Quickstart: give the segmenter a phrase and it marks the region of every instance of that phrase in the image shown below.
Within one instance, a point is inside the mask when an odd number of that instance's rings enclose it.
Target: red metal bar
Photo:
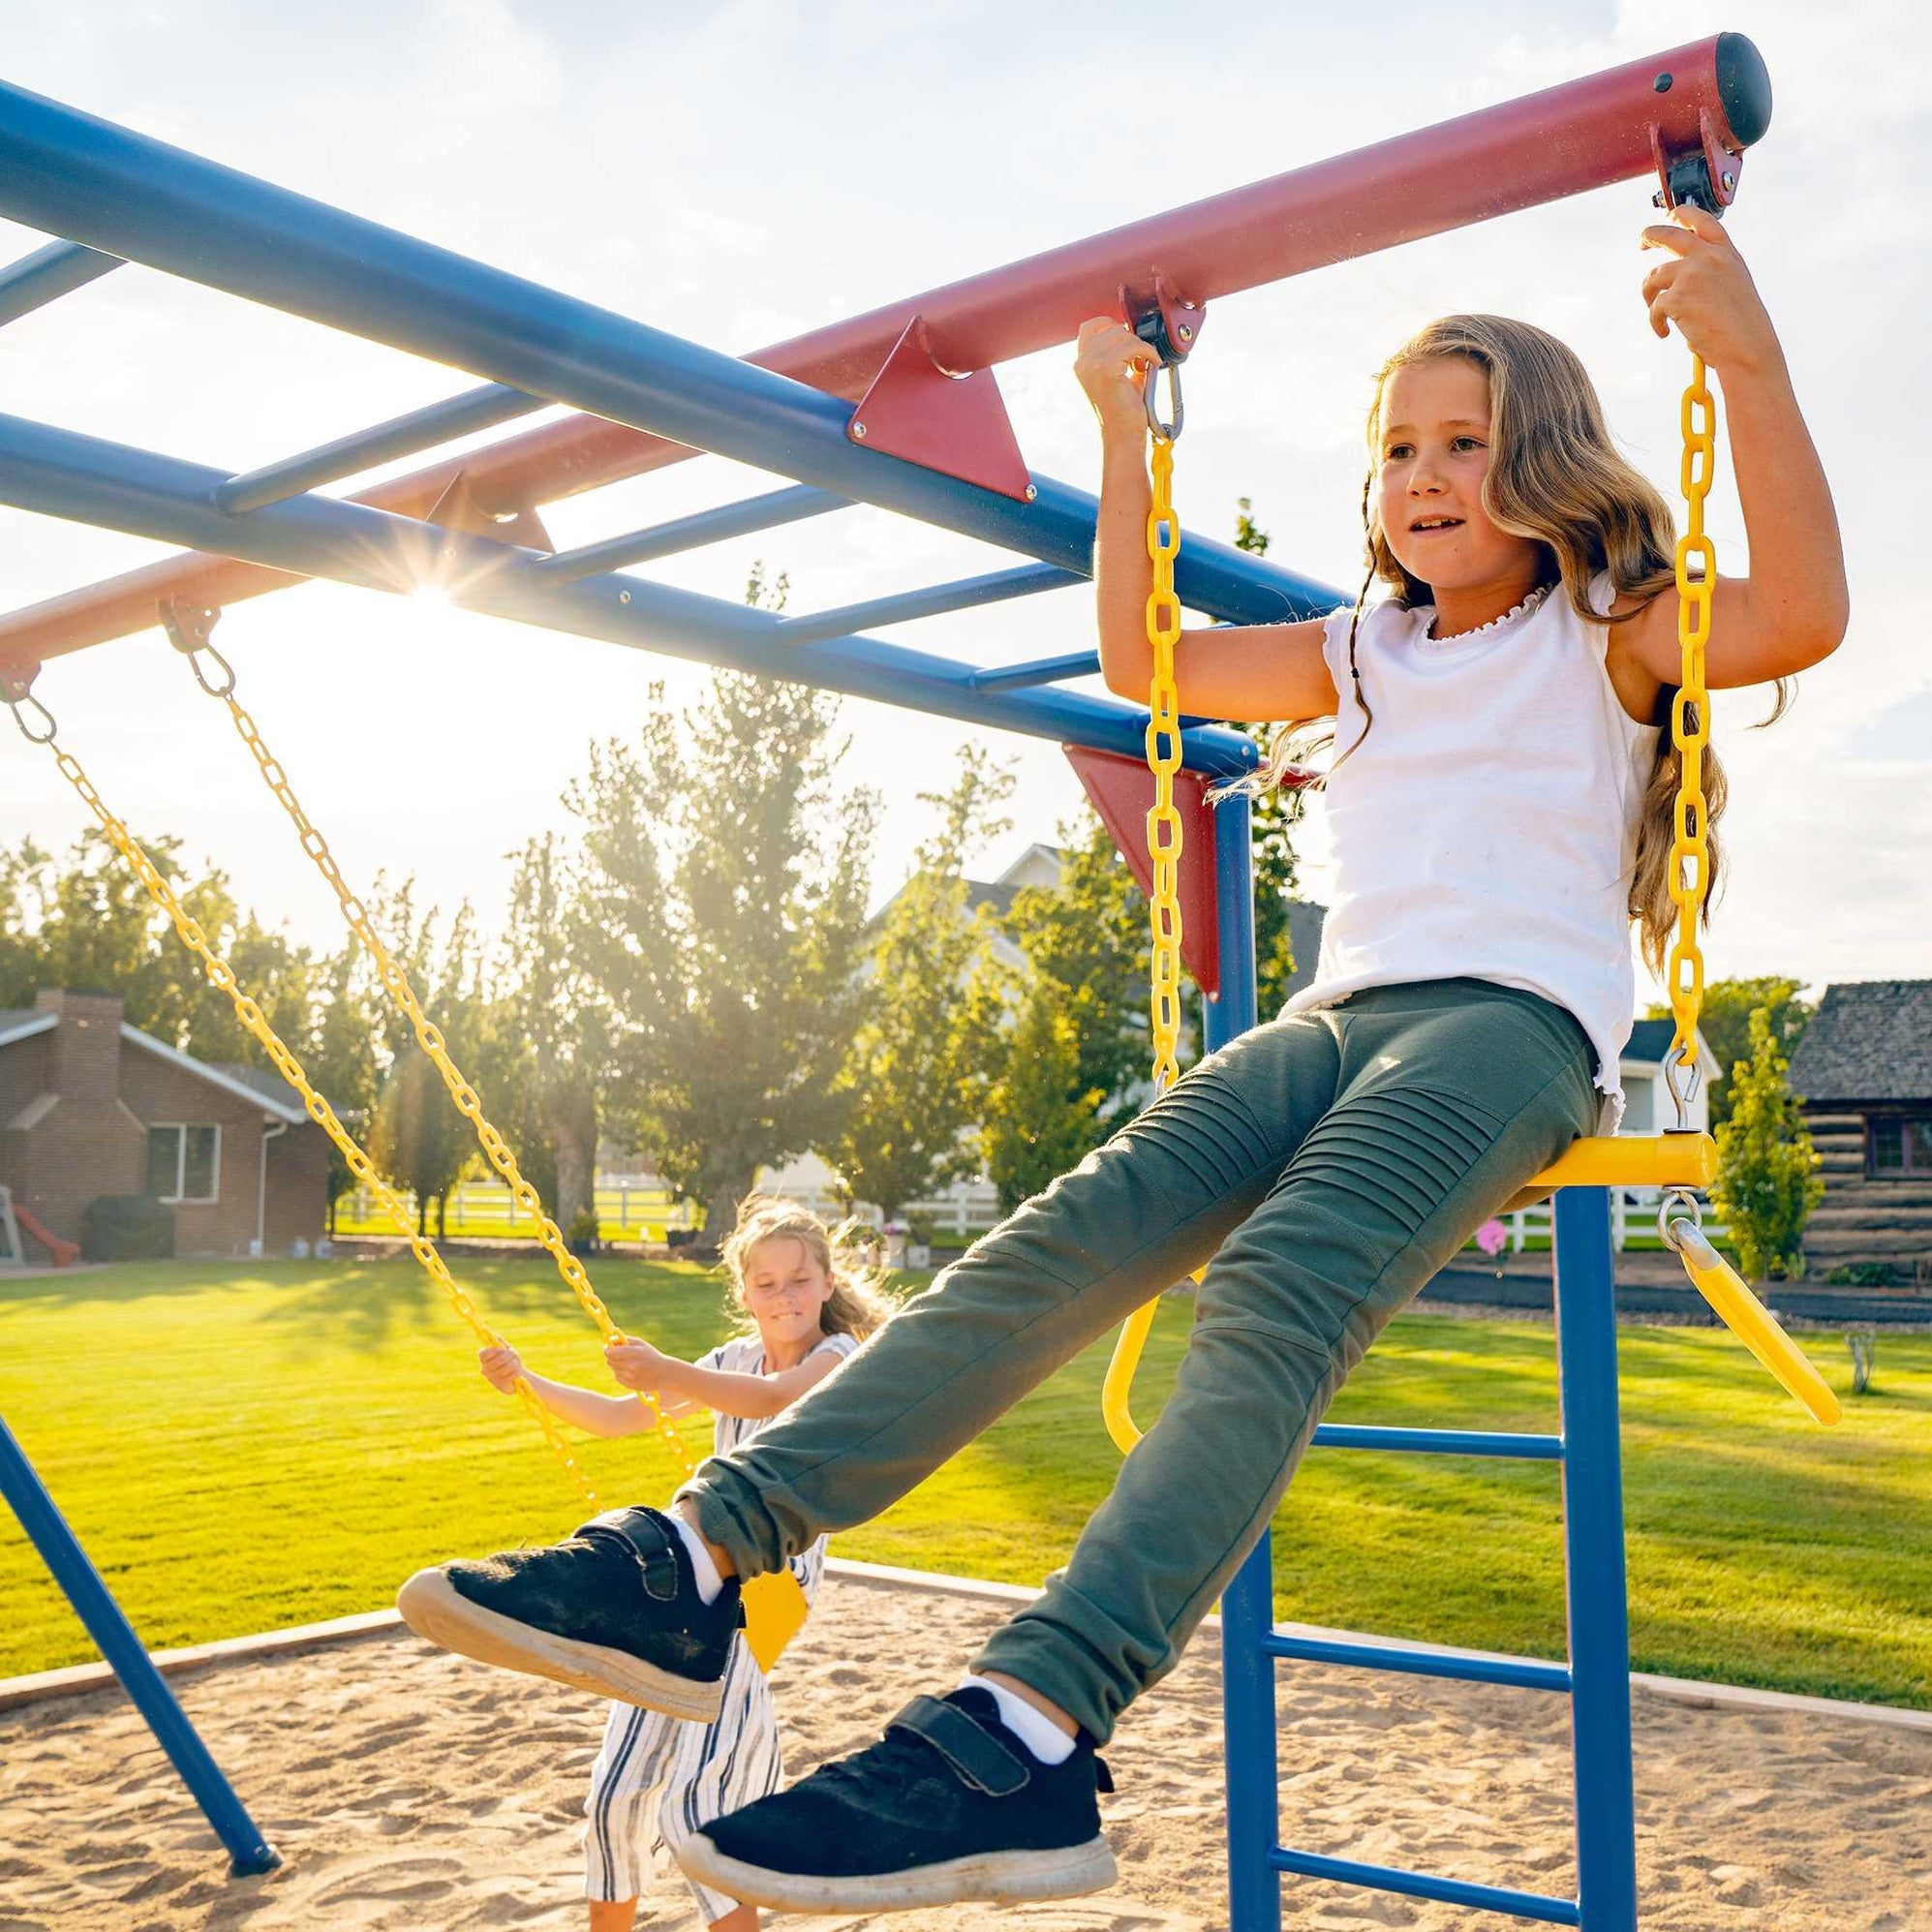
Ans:
[[[1770,89],[1761,56],[1745,37],[1726,33],[1273,177],[893,304],[757,352],[747,359],[850,400],[861,396],[915,317],[923,318],[936,360],[953,371],[974,371],[1069,340],[1085,318],[1117,309],[1121,288],[1152,288],[1154,275],[1193,304],[1655,170],[1659,160],[1703,145],[1705,114],[1718,139],[1738,152],[1761,137],[1769,120]],[[595,417],[576,415],[371,488],[355,500],[421,518],[461,475],[484,511],[507,515],[682,460],[695,451]],[[58,655],[150,627],[165,596],[226,605],[300,580],[286,574],[192,552],[0,618],[0,655],[17,663]]]

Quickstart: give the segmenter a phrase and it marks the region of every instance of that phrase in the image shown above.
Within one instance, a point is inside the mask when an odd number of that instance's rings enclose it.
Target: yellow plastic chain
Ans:
[[[1708,826],[1702,783],[1702,758],[1710,735],[1711,710],[1705,680],[1705,649],[1711,630],[1716,564],[1714,548],[1704,530],[1705,502],[1712,484],[1715,459],[1715,408],[1702,356],[1692,355],[1692,378],[1681,399],[1681,490],[1687,506],[1686,526],[1674,548],[1680,652],[1680,684],[1672,706],[1671,730],[1681,762],[1669,877],[1670,894],[1678,909],[1678,928],[1668,961],[1669,989],[1675,1028],[1671,1055],[1681,1087],[1679,1125],[1697,1065],[1697,1029],[1705,984],[1699,928],[1709,886]]]
[[[415,1232],[410,1210],[382,1178],[370,1157],[345,1128],[325,1097],[314,1089],[298,1059],[273,1029],[258,1003],[242,987],[231,966],[212,948],[200,925],[186,911],[169,882],[123,823],[108,809],[78,760],[55,743],[50,717],[47,731],[37,740],[47,745],[59,769],[157,904],[167,913],[182,942],[197,956],[208,980],[230,997],[239,1022],[264,1050],[280,1074],[298,1092],[308,1113],[337,1148],[354,1178],[372,1192],[394,1226],[408,1241],[414,1257],[444,1293],[452,1309],[483,1345],[502,1346],[502,1338],[487,1325],[432,1242]],[[515,1391],[588,1504],[599,1508],[596,1492],[560,1431],[522,1376],[517,1377]]]
[[[1178,1076],[1182,921],[1178,887],[1184,828],[1174,800],[1174,779],[1181,764],[1181,714],[1174,655],[1181,631],[1181,609],[1175,587],[1175,563],[1181,536],[1172,498],[1173,441],[1156,433],[1150,436],[1151,503],[1145,535],[1153,579],[1146,605],[1146,629],[1152,659],[1146,751],[1155,789],[1146,827],[1152,880],[1149,904],[1151,937],[1150,974],[1152,1084],[1157,1097]],[[1157,1299],[1135,1310],[1124,1322],[1103,1383],[1102,1413],[1111,1437],[1125,1455],[1143,1434],[1129,1413],[1132,1381],[1158,1310]]]
[[[202,688],[225,703],[235,729],[295,830],[302,847],[334,894],[346,923],[371,958],[385,990],[410,1022],[419,1047],[438,1071],[457,1111],[470,1122],[486,1158],[509,1186],[515,1204],[537,1223],[537,1239],[607,1344],[624,1338],[582,1264],[522,1173],[507,1141],[483,1113],[480,1097],[449,1056],[444,1036],[426,1015],[408,977],[376,932],[358,896],[347,884],[324,838],[307,814],[280,762],[270,753],[253,718],[235,696],[233,672],[220,653],[203,641],[187,654]],[[749,1580],[744,1587],[748,1642],[761,1668],[768,1671],[807,1618],[807,1603],[797,1579],[787,1569]],[[639,1392],[654,1427],[687,1479],[695,1473],[695,1460],[653,1393]],[[220,669],[219,681],[209,682],[195,659],[204,653]],[[548,1415],[538,1407],[548,1435],[555,1439]]]
[[[1183,832],[1174,799],[1174,779],[1181,764],[1181,711],[1175,669],[1175,649],[1181,633],[1181,610],[1175,588],[1175,564],[1181,537],[1172,499],[1173,443],[1156,435],[1150,439],[1152,498],[1147,525],[1147,547],[1152,566],[1152,583],[1146,604],[1146,628],[1153,660],[1145,751],[1154,781],[1154,798],[1146,822],[1151,875],[1149,906],[1151,934],[1150,988],[1151,1079],[1157,1096],[1178,1077],[1182,921],[1178,889]]]

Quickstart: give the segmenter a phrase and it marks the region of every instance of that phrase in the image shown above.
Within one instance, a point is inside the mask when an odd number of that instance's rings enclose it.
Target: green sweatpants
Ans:
[[[1465,979],[1371,989],[1337,1008],[1263,1025],[1198,1065],[1122,1131],[984,1238],[822,1384],[739,1450],[707,1461],[690,1487],[704,1531],[747,1577],[772,1570],[818,1537],[874,1518],[1131,1310],[1206,1263],[1190,1342],[1173,1396],[1041,1597],[995,1635],[972,1668],[1005,1672],[1044,1693],[1102,1740],[1130,1701],[1164,1675],[1268,1522],[1322,1413],[1382,1328],[1513,1193],[1596,1121],[1592,1052],[1578,1022],[1538,996]]]

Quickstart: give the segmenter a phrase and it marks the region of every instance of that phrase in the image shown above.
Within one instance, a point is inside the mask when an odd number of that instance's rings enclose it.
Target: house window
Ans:
[[[166,1124],[149,1127],[147,1192],[166,1203],[213,1203],[218,1197],[220,1129],[218,1125]]]
[[[1646,1075],[1633,1075],[1625,1084],[1625,1110],[1620,1128],[1621,1133],[1648,1134],[1654,1131],[1655,1116],[1656,1082]]]
[[[1932,1174],[1932,1117],[1877,1119],[1870,1122],[1871,1172],[1879,1177],[1911,1174]]]

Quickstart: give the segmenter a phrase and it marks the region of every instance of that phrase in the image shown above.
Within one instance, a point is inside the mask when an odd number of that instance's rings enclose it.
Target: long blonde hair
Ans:
[[[745,1297],[745,1271],[752,1249],[773,1239],[796,1240],[826,1273],[834,1289],[819,1315],[825,1334],[849,1334],[861,1340],[881,1326],[897,1306],[884,1288],[884,1273],[874,1259],[868,1226],[851,1218],[831,1228],[816,1214],[801,1204],[778,1196],[751,1195],[741,1203],[736,1224],[721,1246],[721,1260],[728,1281],[727,1303],[742,1328],[754,1328]]]
[[[1607,621],[1588,602],[1591,578],[1607,571],[1616,594],[1639,601],[1609,623],[1624,623],[1674,583],[1675,522],[1663,495],[1614,448],[1594,384],[1575,353],[1549,332],[1509,318],[1463,314],[1438,319],[1398,348],[1377,371],[1366,429],[1370,467],[1362,491],[1367,570],[1351,618],[1347,659],[1365,727],[1330,770],[1356,751],[1374,723],[1356,663],[1357,634],[1371,586],[1378,580],[1390,587],[1393,601],[1404,608],[1432,601],[1431,590],[1397,562],[1376,514],[1373,480],[1381,459],[1381,416],[1387,383],[1397,369],[1437,357],[1463,357],[1483,372],[1489,387],[1491,461],[1483,486],[1483,507],[1499,529],[1542,545],[1538,584],[1561,591],[1579,617],[1594,625]],[[1678,916],[1668,887],[1681,759],[1667,728],[1675,687],[1664,688],[1656,721],[1665,725],[1643,795],[1627,908],[1640,927],[1644,958],[1659,972]],[[1715,828],[1725,807],[1728,781],[1708,745],[1702,761],[1709,864],[1702,912],[1706,920],[1722,865]],[[1276,733],[1255,789],[1280,784],[1320,741],[1300,721]],[[1787,707],[1790,688],[1781,680],[1770,722]]]

